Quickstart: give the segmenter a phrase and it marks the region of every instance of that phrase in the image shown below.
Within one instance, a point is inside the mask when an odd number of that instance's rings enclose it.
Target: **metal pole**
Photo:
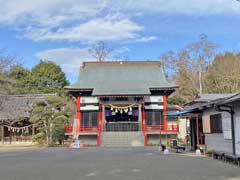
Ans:
[[[232,136],[232,141],[233,155],[236,155],[235,138],[235,127],[234,116],[234,112],[232,106],[231,109],[231,124],[232,132],[231,130]]]
[[[196,123],[198,124],[196,124],[197,130],[197,146],[199,143],[199,129],[198,122],[199,124],[198,115],[196,115],[196,119],[197,119]]]
[[[168,146],[168,132],[166,130],[166,149]]]

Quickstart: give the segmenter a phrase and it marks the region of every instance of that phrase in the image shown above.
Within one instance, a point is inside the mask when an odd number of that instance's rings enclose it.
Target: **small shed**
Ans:
[[[1,139],[2,143],[7,142],[11,142],[9,143],[16,142],[31,141],[31,136],[35,133],[35,129],[34,125],[30,122],[29,123],[30,113],[31,110],[34,106],[36,101],[39,100],[44,99],[49,96],[55,96],[55,94],[25,94],[23,95],[0,95],[0,123]]]

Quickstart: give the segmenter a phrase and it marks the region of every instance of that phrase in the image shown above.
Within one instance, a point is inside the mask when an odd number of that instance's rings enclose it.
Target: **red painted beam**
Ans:
[[[77,98],[77,116],[78,122],[77,121],[77,126],[76,130],[77,128],[77,133],[79,133],[81,129],[81,110],[80,112],[81,108],[81,98],[79,95]]]
[[[144,99],[143,97],[142,108],[142,129],[144,136],[144,146],[147,146],[147,140],[146,125],[146,117],[145,108]]]
[[[143,99],[142,108],[142,131],[145,132],[146,132],[146,117],[145,108],[144,101]]]
[[[97,141],[97,145],[100,146],[100,140],[102,129],[102,106],[99,102],[99,106],[98,121],[98,130]]]
[[[167,97],[165,96],[163,96],[163,124],[165,132],[167,129],[167,115],[166,117],[167,111]]]

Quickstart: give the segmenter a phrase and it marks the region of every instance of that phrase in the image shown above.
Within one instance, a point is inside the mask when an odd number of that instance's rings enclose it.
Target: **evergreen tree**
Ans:
[[[38,128],[39,134],[35,135],[37,136],[41,135],[42,138],[44,138],[47,144],[57,142],[55,141],[61,142],[64,138],[64,127],[68,120],[68,117],[67,112],[65,112],[63,108],[66,104],[64,103],[65,101],[62,97],[58,96],[50,96],[45,99],[46,100],[41,100],[37,102],[36,101],[36,105],[32,111],[32,115],[30,119],[31,122],[38,125]]]
[[[60,67],[53,62],[51,61],[46,61],[40,60],[39,64],[32,68],[31,75],[31,87],[32,87],[36,88],[36,92],[39,93],[57,93],[62,94],[64,86],[68,85],[69,83],[66,79],[65,73],[64,73]]]

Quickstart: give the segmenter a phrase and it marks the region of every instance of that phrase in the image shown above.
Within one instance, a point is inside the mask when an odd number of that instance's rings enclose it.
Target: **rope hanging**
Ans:
[[[22,133],[29,133],[29,129],[32,125],[33,124],[27,126],[21,127],[16,127],[4,125],[4,127],[7,127],[8,129],[8,131],[17,132],[18,134],[21,130]]]
[[[136,104],[132,104],[127,106],[118,106],[110,104],[109,105],[111,109],[111,111],[114,111],[115,113],[120,112],[122,114],[124,111],[126,113],[130,111],[131,113],[133,106]]]

